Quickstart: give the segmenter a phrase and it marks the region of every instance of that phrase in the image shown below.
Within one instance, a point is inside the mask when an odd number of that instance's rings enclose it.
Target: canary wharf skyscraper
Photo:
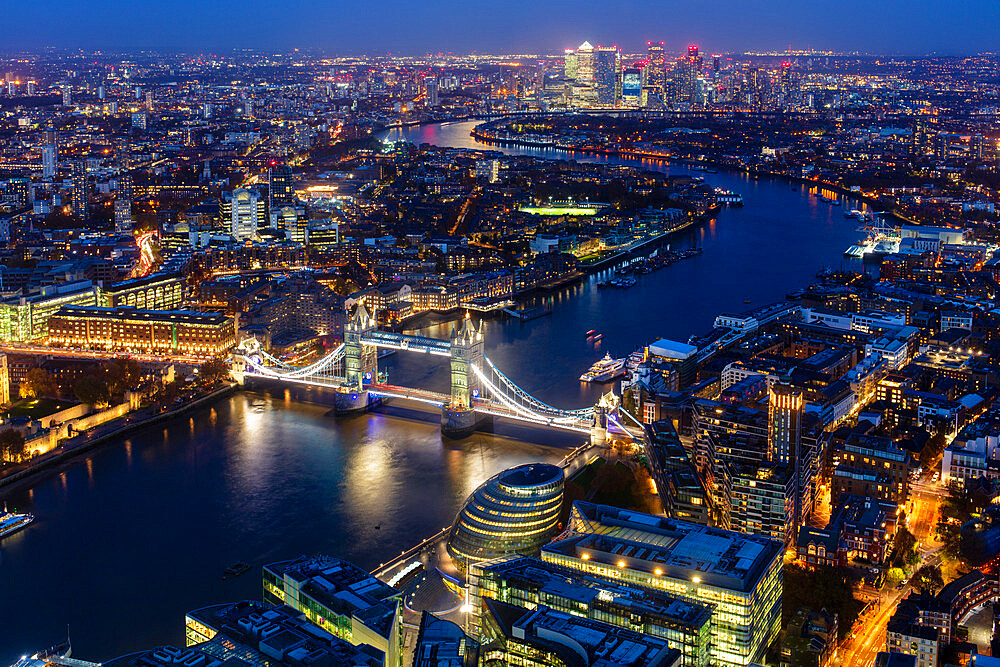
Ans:
[[[594,86],[597,105],[605,106],[615,106],[619,97],[619,85],[618,76],[620,69],[619,63],[620,59],[620,52],[616,46],[608,47],[598,46],[594,54]]]
[[[661,91],[664,89],[666,78],[666,72],[664,42],[648,42],[647,85],[658,87]]]

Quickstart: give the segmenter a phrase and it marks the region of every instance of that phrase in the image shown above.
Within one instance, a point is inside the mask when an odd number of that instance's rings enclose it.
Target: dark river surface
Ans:
[[[399,405],[341,422],[325,415],[327,409],[280,390],[270,393],[239,393],[173,422],[122,437],[23,488],[0,495],[11,507],[36,513],[36,524],[0,542],[0,665],[63,639],[68,624],[77,658],[100,660],[163,643],[182,645],[184,612],[218,602],[260,597],[259,565],[305,553],[330,553],[371,569],[449,524],[466,496],[487,477],[509,466],[532,461],[558,462],[582,437],[505,425],[459,442],[441,439],[436,415]],[[602,387],[580,384],[577,376],[607,351],[619,357],[660,336],[685,341],[691,334],[706,331],[720,311],[740,311],[784,298],[784,293],[809,283],[820,268],[841,266],[843,251],[858,239],[857,223],[842,214],[856,204],[833,207],[809,195],[805,186],[721,171],[693,174],[743,195],[745,208],[722,210],[716,219],[671,238],[673,248],[703,246],[704,254],[639,278],[639,285],[627,290],[597,290],[599,275],[552,294],[553,314],[527,323],[490,319],[485,322],[486,350],[493,362],[522,387],[555,407],[574,408],[592,404]],[[444,390],[448,384],[446,366],[402,353],[386,359],[392,383]],[[469,135],[473,122],[407,128],[391,136],[445,146],[480,147]],[[222,570],[240,559],[255,567],[244,575],[222,582]],[[675,174],[693,173],[680,165],[623,160]],[[509,152],[564,158],[560,151],[504,149]],[[452,324],[423,327],[424,333],[445,338]],[[583,334],[592,328],[604,333],[599,346],[588,343]]]

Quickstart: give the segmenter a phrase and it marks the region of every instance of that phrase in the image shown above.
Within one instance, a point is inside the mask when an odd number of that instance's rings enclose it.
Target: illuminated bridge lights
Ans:
[[[469,381],[479,385],[471,394],[471,408],[479,413],[589,434],[595,420],[593,407],[575,410],[558,409],[532,396],[517,385],[484,356],[481,369],[476,363],[468,363]],[[347,351],[343,344],[324,357],[307,366],[292,366],[263,351],[256,339],[247,339],[240,345],[238,355],[243,362],[245,375],[337,389],[348,388]],[[442,340],[375,330],[362,332],[359,343],[364,351],[385,348],[410,351],[438,356],[451,356],[451,342]],[[362,380],[366,390],[374,397],[415,400],[441,407],[447,406],[453,397],[421,389],[375,383]],[[608,422],[623,433],[629,431],[617,421]],[[365,370],[362,377],[375,375]]]

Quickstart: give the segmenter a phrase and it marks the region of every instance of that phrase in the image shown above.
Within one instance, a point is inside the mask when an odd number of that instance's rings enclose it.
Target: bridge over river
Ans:
[[[620,399],[612,392],[604,393],[595,405],[570,410],[557,408],[527,393],[491,362],[484,352],[484,340],[481,328],[477,330],[468,316],[453,330],[449,340],[380,330],[365,307],[361,304],[345,327],[344,343],[329,354],[307,366],[294,366],[283,362],[264,351],[253,337],[242,342],[231,361],[231,374],[241,385],[252,377],[328,388],[333,391],[337,414],[352,414],[366,411],[388,398],[414,400],[440,407],[442,433],[456,439],[467,436],[489,419],[501,418],[588,434],[594,444],[605,444],[610,429],[623,433],[632,433],[621,421],[632,417],[620,409]],[[391,349],[425,356],[430,364],[433,357],[447,358],[450,365],[450,395],[419,388],[388,384],[378,369],[378,349]]]

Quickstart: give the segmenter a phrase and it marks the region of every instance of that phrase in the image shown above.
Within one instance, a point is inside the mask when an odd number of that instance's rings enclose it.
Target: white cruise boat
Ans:
[[[610,358],[610,354],[606,354],[602,359],[597,362],[589,369],[585,373],[580,376],[580,380],[586,382],[606,382],[611,381],[624,374],[625,370],[625,358],[616,359]]]
[[[6,536],[18,531],[33,522],[34,516],[29,513],[20,514],[7,511],[6,505],[4,505],[4,511],[0,513],[0,539]]]

